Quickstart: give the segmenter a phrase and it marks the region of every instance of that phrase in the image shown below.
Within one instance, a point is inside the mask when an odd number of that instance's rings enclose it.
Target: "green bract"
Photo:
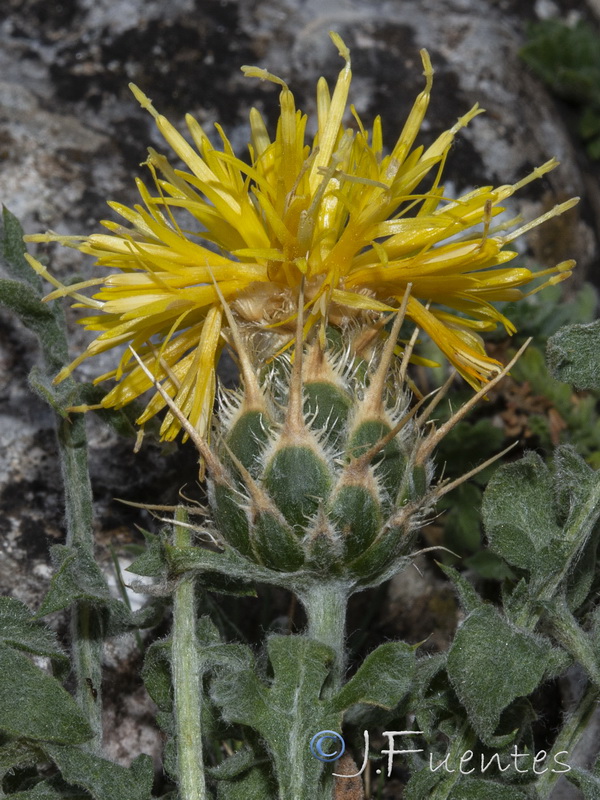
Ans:
[[[432,469],[428,462],[420,463],[418,452],[422,436],[408,409],[410,399],[397,374],[388,369],[392,347],[376,353],[369,362],[349,356],[333,344],[312,343],[293,366],[287,354],[279,355],[260,378],[242,368],[245,382],[240,392],[224,397],[229,413],[220,413],[212,459],[208,461],[210,505],[216,528],[215,539],[248,559],[271,570],[335,577],[355,586],[376,584],[390,575],[408,555],[417,529],[431,503],[429,491]]]

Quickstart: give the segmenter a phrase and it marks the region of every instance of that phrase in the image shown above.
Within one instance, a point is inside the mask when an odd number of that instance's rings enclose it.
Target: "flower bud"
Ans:
[[[388,365],[383,363],[384,352],[368,366],[331,343],[324,349],[313,343],[300,356],[304,362],[291,367],[287,353],[279,356],[262,376],[258,394],[264,399],[264,410],[246,402],[243,388],[238,394],[232,413],[222,419],[215,439],[219,443],[216,455],[229,473],[230,486],[211,476],[209,496],[217,531],[222,540],[246,558],[278,572],[326,575],[351,581],[354,585],[371,584],[389,572],[390,565],[409,554],[417,528],[427,506],[431,471],[427,464],[417,466],[415,456],[420,440],[418,428],[407,413],[407,400],[392,395],[392,381],[382,380]]]

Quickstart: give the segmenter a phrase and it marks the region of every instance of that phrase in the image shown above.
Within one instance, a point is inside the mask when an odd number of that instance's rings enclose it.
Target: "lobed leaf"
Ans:
[[[321,697],[322,688],[328,676],[333,657],[331,649],[320,643],[303,636],[273,636],[268,640],[267,649],[273,672],[273,679],[268,683],[260,679],[252,663],[239,662],[237,668],[231,664],[216,671],[211,690],[212,699],[219,706],[226,722],[247,725],[258,732],[271,754],[282,797],[286,796],[290,785],[304,785],[308,795],[317,791],[322,765],[311,754],[309,744],[312,736],[320,730],[335,729],[341,722],[339,713],[333,711]],[[303,755],[290,763],[290,752]]]

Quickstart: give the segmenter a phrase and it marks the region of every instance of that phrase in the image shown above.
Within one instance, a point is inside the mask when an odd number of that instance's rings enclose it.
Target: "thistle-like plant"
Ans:
[[[572,260],[541,272],[510,265],[518,253],[509,246],[529,229],[570,208],[577,200],[570,200],[522,226],[517,219],[494,227],[493,221],[504,209],[502,203],[526,185],[557,166],[554,158],[512,185],[480,187],[458,198],[447,197],[440,179],[456,134],[481,112],[477,104],[427,147],[415,144],[430,98],[434,73],[426,50],[421,52],[426,83],[395,143],[385,152],[379,116],[369,132],[348,102],[351,81],[350,52],[336,33],[331,36],[345,62],[332,93],[323,77],[318,81],[316,133],[311,145],[306,143],[307,116],[297,109],[293,94],[284,81],[260,68],[244,67],[246,74],[280,85],[280,117],[273,137],[256,108],[250,112],[250,163],[235,155],[226,134],[217,126],[223,149],[216,148],[194,117],[185,117],[193,146],[155,108],[143,92],[132,86],[136,98],[152,115],[161,134],[187,169],[174,169],[166,158],[150,148],[147,164],[155,185],[154,194],[138,179],[141,204],[131,209],[118,202],[109,204],[124,222],[103,221],[108,233],[85,236],[29,235],[28,242],[59,242],[94,257],[103,274],[73,285],[64,285],[29,255],[30,265],[57,287],[48,299],[69,296],[90,313],[79,321],[98,335],[56,378],[65,379],[83,360],[129,343],[201,436],[208,431],[215,391],[215,369],[228,328],[220,297],[224,297],[238,320],[271,335],[271,356],[293,339],[298,291],[302,281],[307,310],[304,333],[329,323],[345,331],[349,324],[370,322],[399,308],[409,282],[412,286],[405,316],[430,336],[461,375],[477,389],[502,368],[486,354],[480,334],[501,325],[511,334],[515,327],[492,303],[517,299],[570,276]],[[96,379],[117,382],[100,402],[104,408],[121,408],[151,389],[152,381],[126,347],[116,368]],[[164,396],[155,392],[137,421],[141,426],[166,406]],[[178,435],[181,422],[168,411],[161,425],[161,436],[169,441]]]
[[[429,747],[411,746],[403,763],[403,796],[410,800],[548,800],[559,770],[536,771],[531,695],[545,678],[555,677],[577,660],[590,681],[571,717],[549,743],[549,763],[562,766],[597,701],[600,684],[598,615],[593,605],[600,488],[596,475],[567,447],[557,452],[551,470],[534,454],[498,470],[484,496],[484,517],[490,548],[507,566],[501,601],[491,605],[457,569],[441,567],[458,594],[465,618],[448,652],[419,658],[417,644],[388,641],[350,667],[346,638],[346,609],[351,594],[377,586],[406,567],[419,549],[418,532],[442,497],[484,465],[453,481],[444,481],[435,447],[514,364],[517,354],[505,368],[486,353],[478,333],[510,322],[491,302],[522,298],[521,288],[542,277],[542,286],[568,277],[572,261],[543,272],[504,266],[517,255],[506,248],[516,236],[572,206],[572,200],[521,227],[491,225],[506,197],[556,165],[552,160],[515,185],[478,189],[454,200],[446,197],[439,181],[454,135],[480,111],[475,107],[426,149],[414,144],[427,107],[433,72],[423,52],[426,84],[394,146],[385,155],[379,119],[369,133],[353,110],[354,129],[344,119],[351,77],[348,48],[333,34],[345,63],[331,96],[323,79],[317,84],[318,129],[311,146],[305,144],[305,122],[286,83],[265,71],[247,67],[247,73],[281,85],[281,117],[272,139],[257,111],[251,111],[250,164],[236,157],[224,133],[219,151],[193,118],[187,118],[193,147],[160,115],[142,92],[133,90],[188,171],[176,169],[152,150],[148,162],[157,192],[138,184],[144,206],[111,205],[128,225],[106,222],[110,233],[72,238],[48,234],[26,237],[31,241],[59,241],[93,256],[109,273],[73,286],[63,285],[22,248],[15,221],[7,214],[2,256],[13,277],[0,283],[4,298],[41,337],[49,373],[59,376],[35,375],[31,383],[57,410],[61,459],[67,481],[68,543],[54,550],[56,573],[39,615],[72,606],[76,705],[56,678],[40,672],[20,650],[64,664],[66,657],[51,635],[16,601],[0,602],[0,792],[18,800],[53,800],[74,795],[97,800],[151,800],[152,768],[143,758],[125,770],[101,755],[100,649],[103,637],[152,624],[167,598],[172,598],[172,630],[167,640],[153,641],[146,654],[143,676],[167,738],[164,766],[179,800],[327,800],[366,797],[357,765],[323,750],[323,741],[365,741],[364,768],[369,761],[368,726],[386,727],[392,764],[394,727]],[[197,447],[208,491],[201,524],[179,503],[168,533],[146,533],[148,548],[129,569],[155,579],[151,592],[160,598],[135,615],[113,600],[92,555],[91,502],[82,421],[71,428],[70,411],[86,409],[69,374],[83,359],[127,343],[118,367],[103,377],[117,381],[100,405],[119,408],[149,390],[154,392],[138,421],[141,425],[165,407],[161,438],[174,439],[181,430]],[[256,582],[292,591],[306,611],[307,627],[297,634],[269,634],[260,653],[228,637],[202,609],[205,590],[248,593]],[[419,330],[427,332],[456,369],[437,393],[421,398],[407,375]],[[81,321],[99,336],[69,365],[57,304],[42,305],[40,280],[26,264],[56,286],[46,301],[68,296],[93,313]],[[226,345],[240,364],[241,388],[220,393],[212,425],[216,359]],[[443,424],[435,424],[434,411],[450,390],[457,373],[479,390]],[[574,776],[588,800],[598,798],[599,774],[579,769]],[[516,748],[514,775],[482,766],[494,749],[506,760]],[[32,778],[8,772],[35,764],[43,766]],[[404,323],[414,326],[407,340],[400,333]],[[463,769],[476,755],[482,767]],[[569,336],[560,346],[572,356]],[[532,758],[533,771],[517,767]],[[40,722],[30,718],[39,702]]]

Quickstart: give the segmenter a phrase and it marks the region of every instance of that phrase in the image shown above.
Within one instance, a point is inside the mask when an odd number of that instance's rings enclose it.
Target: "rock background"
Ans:
[[[446,185],[459,191],[484,183],[511,183],[555,154],[563,166],[524,191],[514,209],[529,217],[576,193],[583,201],[567,224],[541,231],[529,239],[530,254],[544,264],[575,256],[579,262],[577,282],[585,276],[597,283],[600,201],[598,167],[590,163],[570,131],[569,109],[557,103],[517,57],[528,21],[550,16],[600,21],[600,0],[419,0],[169,0],[4,0],[0,20],[0,199],[21,221],[27,233],[50,229],[66,233],[89,233],[109,214],[105,199],[136,203],[133,176],[145,174],[141,166],[148,144],[165,151],[150,119],[130,94],[126,84],[134,80],[175,124],[180,126],[185,112],[193,113],[207,129],[221,121],[238,152],[246,146],[248,108],[256,104],[273,124],[277,114],[277,89],[242,77],[240,64],[262,65],[288,80],[302,109],[314,111],[314,85],[320,73],[333,81],[342,64],[327,34],[332,28],[340,33],[352,50],[354,78],[352,99],[366,123],[382,112],[387,143],[393,142],[423,82],[418,49],[428,48],[436,72],[432,102],[421,139],[426,143],[478,101],[486,109],[457,140],[447,165]],[[61,491],[50,413],[27,388],[27,375],[38,356],[33,338],[9,313],[0,310],[0,592],[14,594],[35,608],[50,576],[47,548],[63,536]],[[89,419],[99,552],[106,557],[109,543],[127,543],[134,523],[149,524],[142,514],[115,504],[113,496],[172,503],[186,475],[193,475],[194,454],[149,445],[134,457],[131,444]],[[122,760],[159,746],[140,689],[125,711],[116,700],[110,708],[111,753]],[[88,275],[91,269],[75,252],[57,249],[49,255],[55,273]],[[108,668],[117,674],[134,655],[124,643],[115,645]],[[91,378],[102,369],[96,364],[80,369],[81,378]],[[73,350],[81,348],[85,335],[73,325]]]

